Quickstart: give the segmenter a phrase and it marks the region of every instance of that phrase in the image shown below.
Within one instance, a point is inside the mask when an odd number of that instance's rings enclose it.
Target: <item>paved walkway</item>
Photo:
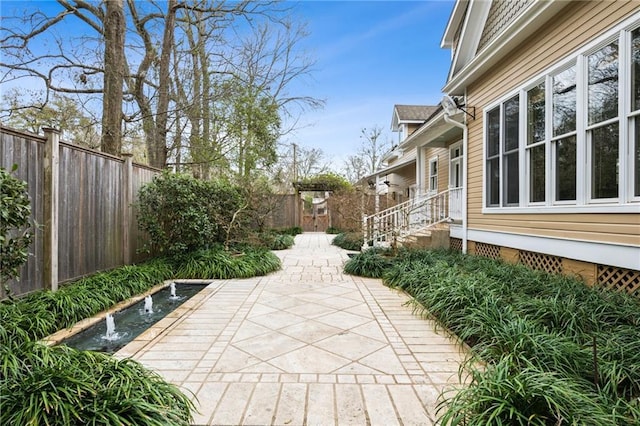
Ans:
[[[412,314],[412,308],[404,305],[408,296],[387,288],[379,280],[354,277],[342,274],[342,265],[347,259],[346,251],[330,245],[332,236],[319,233],[307,233],[297,236],[293,249],[275,252],[282,259],[283,269],[268,276],[250,279],[217,281],[172,317],[167,318],[121,351],[119,356],[131,356],[158,372],[169,381],[193,392],[198,399],[195,424],[235,425],[367,425],[428,425],[434,422],[437,399],[442,389],[458,382],[458,366],[463,357],[459,346],[443,334],[436,333],[432,322]]]

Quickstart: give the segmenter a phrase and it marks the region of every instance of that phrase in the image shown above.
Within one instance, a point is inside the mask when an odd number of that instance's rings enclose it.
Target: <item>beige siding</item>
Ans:
[[[469,225],[470,229],[503,231],[521,234],[629,244],[640,244],[638,214],[482,214],[483,170],[483,109],[503,96],[566,57],[615,24],[638,10],[638,2],[568,2],[566,8],[525,43],[504,57],[499,67],[495,67],[468,87],[468,104],[476,107],[476,119],[469,124],[469,144],[468,191]]]

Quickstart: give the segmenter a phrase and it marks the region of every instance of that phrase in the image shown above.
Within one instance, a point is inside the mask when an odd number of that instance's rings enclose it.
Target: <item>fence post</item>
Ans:
[[[123,234],[123,242],[122,240],[123,248],[123,264],[128,265],[132,263],[132,244],[131,240],[132,232],[132,214],[133,192],[133,154],[129,153],[123,153],[120,155],[124,158],[123,169]]]
[[[58,290],[58,221],[59,199],[59,147],[60,131],[53,128],[45,127],[43,130],[46,138],[44,158],[44,185],[43,198],[44,220],[43,240],[44,246],[44,263],[43,267],[44,275],[44,288],[53,291]]]

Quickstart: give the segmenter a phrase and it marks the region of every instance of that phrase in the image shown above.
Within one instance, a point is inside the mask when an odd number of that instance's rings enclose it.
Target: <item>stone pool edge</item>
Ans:
[[[167,287],[172,283],[197,284],[203,284],[203,289],[188,300],[183,303],[133,340],[116,353],[119,353],[138,340],[150,340],[143,337],[152,330],[162,327],[163,330],[180,318],[188,311],[192,310],[195,306],[200,304],[203,300],[213,294],[218,287],[210,288],[211,284],[224,280],[182,279],[166,280],[142,293],[126,300],[118,303],[106,310],[102,311],[91,317],[82,320],[70,327],[62,329],[40,340],[40,342],[48,346],[54,346],[59,344],[66,339],[78,333],[83,331],[99,322],[104,320],[107,314],[113,314],[143,300],[146,296],[151,295]],[[170,319],[169,325],[164,321]],[[155,330],[154,338],[157,334],[157,330]]]

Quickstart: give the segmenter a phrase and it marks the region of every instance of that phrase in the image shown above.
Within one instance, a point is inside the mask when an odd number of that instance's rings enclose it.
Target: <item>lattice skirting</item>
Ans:
[[[544,271],[550,273],[559,274],[563,272],[562,263],[562,258],[560,257],[550,255],[534,252],[519,250],[519,261],[530,268]]]
[[[486,257],[493,259],[500,259],[500,246],[484,243],[475,243],[475,249],[476,255]]]
[[[462,251],[463,242],[462,239],[458,238],[450,238],[449,241],[449,246],[451,250]]]
[[[608,289],[616,290],[625,292],[632,294],[640,295],[640,271],[633,270],[604,265],[597,265],[597,283]]]

